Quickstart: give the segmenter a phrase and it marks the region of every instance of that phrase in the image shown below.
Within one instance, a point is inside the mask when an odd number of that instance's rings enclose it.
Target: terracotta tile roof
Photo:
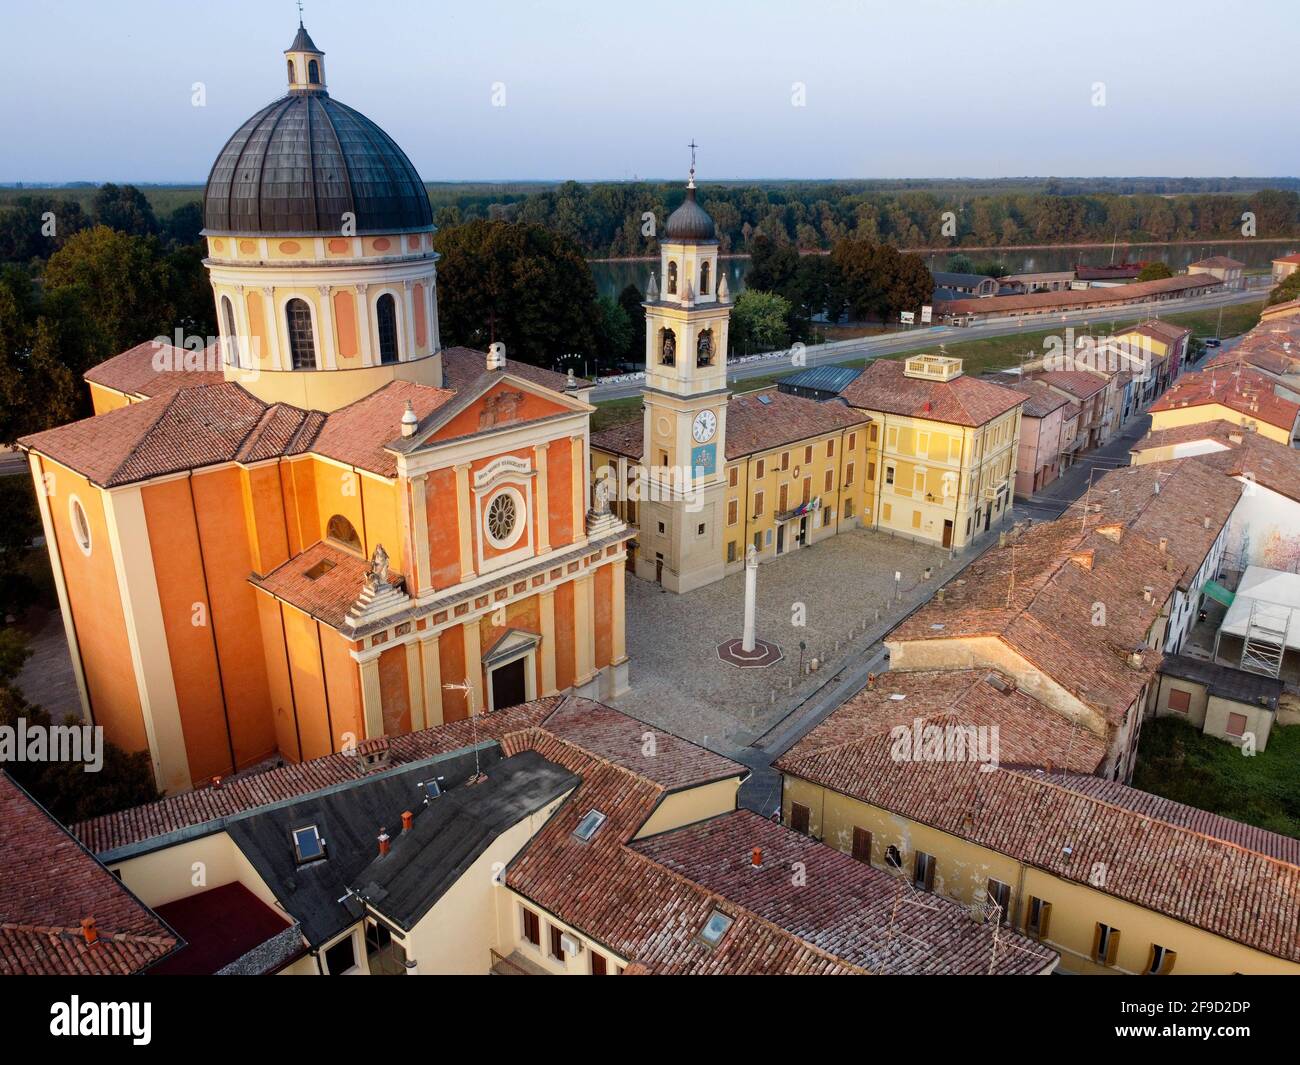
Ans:
[[[879,675],[872,684],[843,703],[781,756],[783,760],[798,761],[816,752],[874,739],[896,727],[912,728],[915,722],[939,719],[966,726],[997,726],[999,738],[998,761],[1005,766],[1054,767],[1085,773],[1094,773],[1106,757],[1106,739],[1077,725],[1016,687],[1014,680],[989,669],[902,672],[894,671]]]
[[[1273,259],[1274,264],[1275,262],[1300,264],[1300,253],[1296,253]]]
[[[1130,451],[1138,452],[1205,440],[1212,440],[1228,446],[1228,434],[1242,434],[1242,427],[1221,419],[1217,419],[1150,431],[1147,435],[1131,445]]]
[[[311,449],[314,453],[390,478],[397,476],[396,457],[385,446],[401,438],[401,421],[408,401],[413,405],[417,418],[422,419],[455,398],[456,393],[450,390],[435,388],[410,381],[395,380],[363,398],[329,413]]]
[[[1212,472],[1193,458],[1117,468],[1094,481],[1086,497],[1087,521],[1094,526],[1120,522],[1152,543],[1166,539],[1169,553],[1176,559],[1181,574],[1177,586],[1187,591],[1235,509],[1245,487],[1239,482]],[[1081,515],[1085,504],[1081,500],[1070,509],[1073,515]]]
[[[1032,380],[1039,381],[1080,403],[1085,402],[1104,390],[1110,381],[1107,375],[1087,370],[1056,370],[1033,373]]]
[[[176,949],[179,938],[4,772],[0,769],[0,974],[84,975],[137,973]],[[100,937],[94,945],[87,944],[80,923],[93,917]]]
[[[895,359],[878,359],[869,364],[862,374],[844,389],[842,396],[850,405],[861,409],[922,418],[950,424],[978,427],[1025,402],[1025,395],[986,380],[964,374],[946,382],[924,380],[905,376],[903,362]]]
[[[726,458],[730,460],[793,444],[840,430],[868,424],[871,418],[836,400],[822,402],[782,392],[773,387],[733,397],[728,400],[726,414]]]
[[[319,541],[263,576],[252,575],[249,582],[337,630],[343,625],[346,614],[360,595],[368,570],[368,562],[357,555],[326,541]],[[390,572],[389,583],[401,587],[404,579],[401,574]]]
[[[1232,350],[1220,353],[1210,360],[1209,366],[1234,363],[1242,363],[1279,376],[1296,373],[1300,366],[1300,319],[1285,318],[1280,320],[1262,321],[1247,333]]]
[[[83,375],[83,380],[132,396],[151,397],[168,394],[182,388],[222,383],[223,379],[219,346],[214,343],[202,352],[190,352],[172,345],[151,340],[135,346],[87,370]]]
[[[264,421],[268,407],[234,383],[224,383],[184,388],[99,415],[21,438],[20,446],[41,453],[83,474],[106,489],[236,459],[243,453],[258,454],[265,450],[266,441],[277,436],[305,449],[312,426],[308,413],[280,405],[271,419]]]
[[[726,459],[731,460],[794,444],[848,428],[870,424],[869,416],[836,400],[822,402],[768,388],[729,398],[727,405]],[[594,448],[639,461],[643,459],[643,421],[638,417],[591,434],[591,443]]]
[[[1167,343],[1177,342],[1191,333],[1191,329],[1158,319],[1149,319],[1115,335],[1121,336],[1135,334],[1146,336]]]
[[[1034,310],[1045,311],[1057,308],[1070,308],[1093,305],[1117,304],[1149,299],[1163,295],[1177,295],[1187,290],[1219,287],[1223,283],[1211,275],[1197,274],[1174,277],[1113,287],[1057,291],[948,301],[943,308],[944,313],[958,314],[999,315],[1011,312]]]
[[[592,447],[614,455],[620,455],[640,462],[643,457],[644,431],[643,419],[638,417],[634,419],[619,423],[591,433],[590,439]]]
[[[1155,650],[1145,650],[1139,667],[1128,665],[1128,653],[1143,646],[1150,629],[1182,575],[1182,566],[1150,540],[1121,528],[1110,536],[1069,517],[1034,526],[985,554],[946,586],[944,600],[933,599],[886,636],[886,643],[993,636],[1103,716],[1113,727],[1122,724],[1129,708],[1158,667],[1160,656]],[[1100,627],[1093,622],[1098,603],[1104,605],[1106,624]]]
[[[470,387],[486,371],[486,353],[465,347],[451,347],[442,351],[445,387],[457,391]],[[568,384],[568,375],[513,359],[507,358],[504,368],[506,372],[555,391],[566,392]],[[589,381],[577,379],[578,390],[592,387]]]
[[[1228,408],[1248,418],[1291,431],[1300,415],[1300,405],[1274,393],[1275,382],[1266,375],[1247,366],[1234,363],[1229,366],[1208,369],[1183,375],[1150,407],[1151,412],[1217,404]]]
[[[1229,269],[1232,268],[1241,268],[1246,265],[1241,262],[1224,255],[1215,255],[1190,264],[1190,267],[1217,268]]]
[[[995,960],[992,925],[975,923],[966,907],[939,896],[915,892],[903,877],[887,873],[746,810],[740,810],[631,844],[633,849],[723,899],[865,971],[892,975],[911,974],[987,975],[993,961],[993,975],[1035,974],[1055,966],[1054,951],[1018,933],[1002,930]],[[806,882],[797,883],[789,871],[799,867],[807,873]],[[754,847],[761,850],[761,868],[751,864]]]
[[[1285,319],[1300,313],[1300,299],[1294,299],[1270,306],[1264,307],[1261,312],[1261,320],[1266,321],[1277,319]]]
[[[865,745],[819,752],[797,762],[778,761],[780,770],[999,852],[1071,882],[1086,884],[1099,863],[1107,871],[1104,886],[1095,889],[1280,958],[1300,962],[1300,867],[1152,815],[1170,811],[1143,805],[1140,797],[1121,805],[1112,791],[1103,798],[1089,794],[1090,782],[1079,787],[1041,773],[1005,769],[983,772],[974,763],[898,761],[891,757],[891,742],[887,736]]]
[[[1067,774],[1063,768],[1061,773],[1050,775],[1047,779],[1090,797],[1199,834],[1221,840],[1293,865],[1300,866],[1300,839],[1283,835],[1240,822],[1103,778],[1087,775]]]
[[[1226,435],[1223,439],[1229,446],[1229,450],[1194,456],[1188,459],[1227,477],[1247,477],[1255,483],[1293,500],[1300,501],[1300,452],[1254,433],[1238,433],[1232,435],[1241,437],[1239,443]]]
[[[1022,411],[1022,417],[1043,418],[1071,402],[1067,397],[1049,387],[1046,382],[1033,378],[1020,379],[1008,374],[997,374],[986,378],[1001,386],[1020,393],[1027,398]]]

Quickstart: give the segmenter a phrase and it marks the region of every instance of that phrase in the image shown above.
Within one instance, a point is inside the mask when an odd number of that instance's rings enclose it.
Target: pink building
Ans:
[[[993,380],[1028,397],[1022,409],[1015,487],[1015,495],[1027,498],[1053,482],[1060,474],[1065,415],[1072,402],[1040,380],[1029,379],[1015,380],[1011,374],[990,375]]]

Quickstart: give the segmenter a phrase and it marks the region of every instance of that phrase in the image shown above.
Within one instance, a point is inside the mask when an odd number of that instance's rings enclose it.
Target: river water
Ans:
[[[1117,245],[1113,253],[1111,247],[1012,249],[964,253],[975,262],[990,260],[1001,262],[1013,273],[1068,270],[1077,265],[1104,265],[1109,262],[1164,260],[1175,274],[1184,271],[1190,263],[1215,255],[1226,255],[1245,263],[1248,269],[1268,269],[1273,258],[1284,256],[1300,250],[1300,241],[1261,241],[1242,243],[1222,243]],[[631,282],[644,292],[651,269],[658,271],[658,260],[639,261],[599,261],[590,263],[599,294],[615,297]],[[722,260],[733,295],[742,290],[750,259],[737,257]],[[931,269],[942,270],[953,252],[925,254],[927,264]]]

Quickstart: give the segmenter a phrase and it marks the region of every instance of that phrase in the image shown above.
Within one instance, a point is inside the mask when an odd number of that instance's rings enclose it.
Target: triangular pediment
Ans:
[[[484,374],[474,385],[459,393],[456,398],[435,411],[415,435],[401,444],[399,448],[409,454],[449,441],[463,439],[520,425],[591,411],[590,405],[578,398],[556,392],[512,374],[498,371]]]

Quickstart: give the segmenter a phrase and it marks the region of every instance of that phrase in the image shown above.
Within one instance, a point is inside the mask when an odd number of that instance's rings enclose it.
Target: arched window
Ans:
[[[668,265],[667,280],[667,286],[666,291],[670,294],[677,294],[677,288],[678,269],[675,261],[670,261]]]
[[[327,538],[359,553],[363,552],[360,539],[352,523],[344,516],[336,514],[330,518],[327,527]]]
[[[376,308],[377,328],[381,363],[394,363],[399,361],[399,354],[396,303],[392,294],[384,293],[377,301]]]
[[[225,345],[224,350],[226,364],[236,367],[240,365],[240,356],[238,348],[238,339],[233,306],[228,296],[222,296],[222,311]]]
[[[294,370],[306,369],[311,370],[317,368],[316,355],[310,307],[305,301],[299,298],[288,300],[286,311],[292,366]]]
[[[697,346],[697,368],[712,365],[714,353],[713,329],[705,329],[698,335]]]
[[[287,67],[288,79],[291,84],[295,81],[295,69],[293,59],[287,59]]]
[[[675,366],[675,352],[676,340],[674,332],[670,329],[664,327],[660,332],[660,342],[661,364],[665,366]]]
[[[308,64],[308,80],[310,84],[319,84],[319,69],[317,60],[310,60]]]
[[[707,261],[701,265],[700,274],[700,295],[708,295],[710,284],[710,265]]]
[[[92,544],[90,528],[86,514],[79,499],[74,495],[69,497],[69,511],[74,537],[80,549],[86,556],[90,556]]]

